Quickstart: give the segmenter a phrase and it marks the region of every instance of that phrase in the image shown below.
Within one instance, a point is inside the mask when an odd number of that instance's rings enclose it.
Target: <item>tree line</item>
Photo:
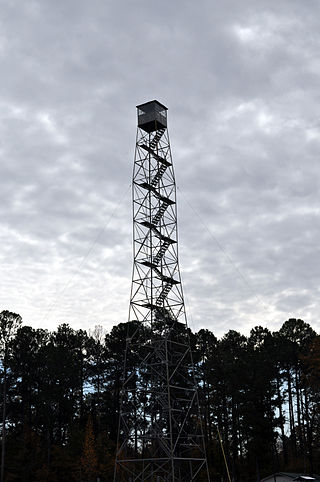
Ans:
[[[146,330],[137,323],[119,323],[107,334],[100,325],[90,331],[74,330],[67,324],[62,324],[54,331],[23,326],[19,315],[3,310],[0,314],[0,337],[1,359],[0,381],[1,389],[1,481],[83,481],[112,481],[117,435],[123,361],[126,338],[136,329]],[[228,481],[228,469],[232,481],[253,481],[280,470],[313,474],[320,471],[320,338],[310,325],[299,319],[288,319],[276,333],[260,326],[253,328],[247,337],[232,329],[219,340],[210,330],[202,329],[195,334],[188,330],[193,353],[210,474],[213,481]],[[131,362],[136,363],[137,352]]]

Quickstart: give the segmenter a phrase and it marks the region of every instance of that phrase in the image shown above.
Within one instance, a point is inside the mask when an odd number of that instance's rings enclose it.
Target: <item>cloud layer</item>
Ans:
[[[0,85],[0,274],[0,307],[21,313],[25,323],[51,328],[66,321],[76,328],[89,328],[98,323],[108,327],[127,319],[132,263],[131,206],[130,189],[136,128],[135,105],[156,98],[169,107],[169,127],[178,188],[180,260],[190,326],[195,330],[205,326],[220,336],[230,328],[245,332],[259,323],[275,330],[289,317],[302,317],[320,331],[318,300],[320,282],[319,263],[319,148],[320,144],[319,87],[320,7],[317,1],[227,1],[172,2],[73,0],[52,2],[32,0],[23,4],[2,0],[0,17],[0,57],[2,77]]]

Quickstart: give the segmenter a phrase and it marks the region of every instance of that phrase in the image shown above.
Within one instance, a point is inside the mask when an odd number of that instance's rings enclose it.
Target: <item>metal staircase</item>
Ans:
[[[171,244],[170,241],[167,240],[162,243],[160,248],[156,255],[155,256],[152,261],[155,266],[156,266],[159,264],[163,257],[170,244]]]
[[[168,201],[164,201],[156,214],[152,219],[151,223],[156,226],[159,222],[164,214],[169,204],[169,202]]]
[[[155,149],[158,143],[165,132],[167,130],[164,128],[160,128],[162,129],[157,130],[153,138],[150,142],[150,147],[153,149]]]

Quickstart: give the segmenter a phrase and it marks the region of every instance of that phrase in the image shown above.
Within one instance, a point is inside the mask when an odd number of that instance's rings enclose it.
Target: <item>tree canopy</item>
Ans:
[[[3,468],[4,480],[45,481],[90,481],[100,477],[101,481],[112,481],[120,401],[122,369],[126,337],[135,330],[145,330],[138,322],[118,324],[108,333],[98,326],[88,333],[83,330],[75,330],[67,324],[62,324],[54,331],[21,326],[21,317],[4,310],[0,315],[0,342],[2,362],[0,371],[1,399],[3,418],[1,442],[6,441]],[[285,321],[279,331],[273,332],[260,326],[253,328],[248,337],[232,329],[219,340],[210,330],[203,329],[196,333],[190,333],[202,412],[202,420],[212,480],[227,480],[227,473],[218,431],[221,437],[231,477],[235,481],[255,480],[277,471],[320,472],[320,336],[303,320],[291,319]],[[139,357],[139,345],[128,357],[128,362],[134,365]]]

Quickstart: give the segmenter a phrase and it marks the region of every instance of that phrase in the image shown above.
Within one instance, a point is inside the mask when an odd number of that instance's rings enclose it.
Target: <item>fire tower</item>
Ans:
[[[130,331],[127,338],[114,481],[174,482],[209,481],[202,428],[191,352],[178,261],[176,198],[176,190],[167,125],[167,108],[155,100],[138,106],[138,122],[133,179],[133,214],[134,256],[132,284],[129,315]]]

